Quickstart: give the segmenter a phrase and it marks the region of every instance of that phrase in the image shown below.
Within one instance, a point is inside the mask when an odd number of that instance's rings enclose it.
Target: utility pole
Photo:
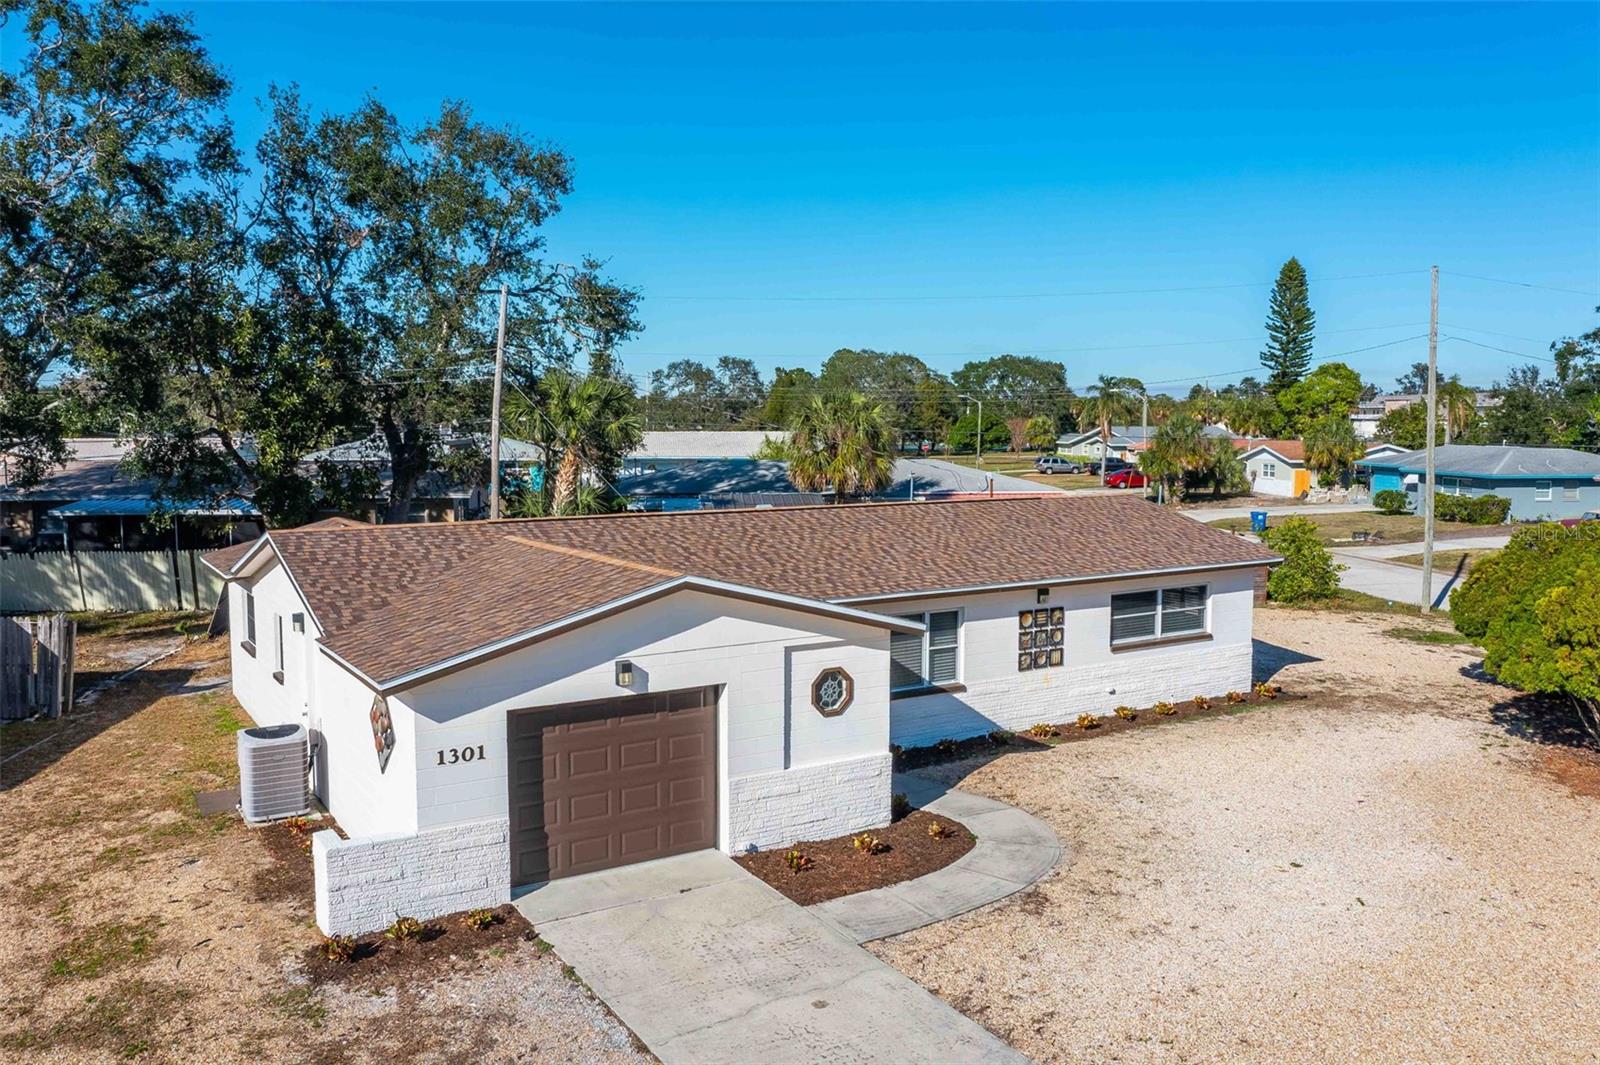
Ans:
[[[1148,427],[1149,422],[1148,401],[1148,393],[1141,389],[1142,410],[1141,415],[1141,442],[1143,449],[1142,454],[1148,454],[1150,443]],[[1143,490],[1143,495],[1148,499],[1148,476],[1146,476],[1146,484]],[[1142,461],[1139,465],[1142,472]]]
[[[1434,511],[1437,390],[1438,268],[1435,264],[1431,269],[1430,323],[1428,354],[1428,371],[1426,413],[1426,453],[1423,489],[1424,539],[1423,562],[1423,588],[1420,609],[1423,614],[1431,612],[1435,520]]]
[[[507,319],[508,285],[503,282],[500,291],[498,323],[493,384],[490,441],[490,456],[491,464],[489,514],[490,519],[499,519],[501,510],[500,489],[500,448],[501,440],[500,417],[504,353]]]
[[[976,460],[976,465],[982,466],[982,435],[984,428],[982,416],[982,396],[976,397],[966,394],[960,394],[959,398],[966,400],[970,403],[975,402],[977,406],[977,428],[975,448]]]

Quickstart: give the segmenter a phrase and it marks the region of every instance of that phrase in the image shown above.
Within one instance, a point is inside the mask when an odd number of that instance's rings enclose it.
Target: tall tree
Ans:
[[[162,321],[150,312],[182,278],[186,263],[185,217],[207,198],[211,181],[231,175],[235,165],[230,129],[218,110],[230,87],[183,16],[165,13],[141,16],[132,0],[109,0],[89,7],[65,0],[37,0],[27,10],[16,69],[0,71],[0,113],[5,119],[4,151],[0,153],[0,404],[0,451],[12,454],[12,478],[29,484],[66,457],[62,419],[66,411],[40,382],[48,373],[86,365],[103,352],[138,353]],[[9,21],[22,7],[12,0],[0,7],[0,20]]]
[[[769,394],[752,360],[724,355],[712,367],[691,358],[676,360],[651,374],[649,391],[645,398],[645,415],[651,429],[697,429],[726,430],[766,420],[763,408]]]
[[[1068,428],[1067,419],[1072,407],[1073,395],[1068,385],[1066,367],[1062,363],[1035,357],[1008,354],[965,364],[950,376],[957,391],[983,397],[986,416],[991,411],[1001,417],[1030,417],[1036,414],[1044,414],[1054,418],[1060,428]]]
[[[870,350],[838,349],[825,361],[819,374],[819,383],[824,392],[857,391],[882,404],[895,430],[921,435],[931,428],[922,424],[921,402],[930,388],[948,387],[948,381],[916,356],[899,352],[887,353]]]
[[[531,374],[605,350],[636,330],[633,293],[603,277],[596,259],[569,266],[545,261],[543,227],[571,188],[570,160],[558,150],[537,146],[517,131],[482,125],[461,103],[445,103],[432,121],[409,129],[374,98],[350,114],[312,118],[292,91],[274,91],[272,121],[258,151],[264,184],[256,257],[284,305],[316,305],[346,324],[361,343],[353,361],[353,381],[367,420],[384,442],[392,474],[385,518],[404,522],[422,475],[436,462],[439,428],[453,423],[482,424],[483,380],[493,359],[496,290],[503,281],[512,287],[509,327],[517,353],[536,351],[538,358],[519,357]]]
[[[879,492],[893,482],[894,435],[885,406],[857,393],[830,393],[815,395],[801,408],[791,426],[791,436],[786,449],[791,481],[801,490],[819,492],[832,489],[836,503],[847,498]]]
[[[1141,410],[1141,404],[1135,392],[1130,390],[1130,383],[1137,384],[1133,379],[1101,374],[1085,391],[1085,395],[1076,400],[1074,409],[1081,425],[1095,426],[1099,431],[1103,457],[1109,443],[1112,425],[1129,423]]]
[[[1347,417],[1358,403],[1363,386],[1359,374],[1343,362],[1328,362],[1322,364],[1298,381],[1278,391],[1275,397],[1276,403],[1283,416],[1281,430],[1293,435],[1300,435],[1313,423],[1325,417],[1334,415]]]
[[[818,389],[817,377],[809,370],[802,368],[789,369],[777,368],[774,372],[774,377],[756,417],[762,427],[771,428],[787,427],[792,421],[800,408]]]
[[[1305,270],[1296,258],[1291,257],[1281,268],[1270,299],[1266,327],[1268,342],[1260,357],[1262,365],[1269,373],[1267,391],[1276,394],[1304,377],[1311,363],[1315,316],[1309,302],[1308,284]]]

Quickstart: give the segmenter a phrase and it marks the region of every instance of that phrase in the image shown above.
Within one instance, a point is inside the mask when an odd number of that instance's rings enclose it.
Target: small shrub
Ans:
[[[941,822],[936,821],[929,824],[928,829],[928,835],[934,839],[945,839],[952,835],[950,828]]]
[[[1392,515],[1405,514],[1408,509],[1408,498],[1403,491],[1388,489],[1377,492],[1373,497],[1373,502],[1376,508],[1382,513]]]
[[[1476,524],[1503,524],[1509,514],[1511,502],[1508,498],[1494,495],[1474,496],[1456,496],[1435,494],[1435,515],[1438,520]]]
[[[997,746],[1002,746],[1009,745],[1015,736],[1014,731],[1003,729],[992,730],[988,735],[990,742]]]
[[[852,837],[852,846],[859,852],[865,855],[875,855],[885,852],[889,848],[876,837],[868,833],[861,833]]]
[[[484,931],[498,923],[500,918],[493,910],[480,908],[467,911],[461,918],[463,925],[475,931]]]
[[[1268,682],[1261,682],[1256,685],[1254,690],[1256,695],[1263,699],[1275,699],[1282,690],[1278,685]]]
[[[1244,703],[1247,699],[1245,693],[1237,691],[1228,691],[1226,698],[1227,704],[1234,705]]]
[[[940,755],[947,756],[952,756],[956,754],[958,749],[957,741],[951,738],[945,738],[936,742],[935,749]]]
[[[1211,700],[1207,696],[1201,695],[1197,695],[1192,698],[1191,702],[1196,709],[1201,710],[1208,709],[1211,705]]]
[[[1027,729],[1027,734],[1031,737],[1042,739],[1055,737],[1059,735],[1059,730],[1053,725],[1049,723],[1042,722],[1034,724]]]
[[[891,812],[892,820],[897,821],[901,820],[911,812],[911,806],[907,795],[903,793],[897,793],[892,796],[891,805]]]
[[[1155,713],[1162,716],[1170,716],[1177,713],[1177,708],[1173,703],[1166,701],[1162,701],[1155,704],[1153,708]]]
[[[398,915],[396,919],[384,932],[385,937],[400,943],[417,941],[422,938],[424,930],[422,922],[412,917]]]
[[[1123,705],[1115,708],[1114,712],[1119,718],[1130,721],[1136,719],[1138,713],[1130,706]]]
[[[785,853],[785,863],[790,869],[792,873],[797,874],[812,867],[813,863],[810,857],[797,849],[792,849]]]
[[[1081,713],[1076,719],[1076,725],[1079,729],[1086,730],[1090,730],[1099,727],[1100,723],[1098,718],[1094,715],[1089,713]]]
[[[345,935],[326,936],[317,948],[319,953],[325,958],[336,963],[347,964],[355,960],[358,947],[355,937]]]
[[[1316,525],[1304,517],[1292,517],[1281,525],[1262,534],[1262,540],[1271,549],[1285,560],[1272,568],[1268,578],[1268,596],[1275,601],[1288,603],[1333,597],[1339,590],[1339,573],[1347,567],[1335,562],[1330,552],[1318,539]]]

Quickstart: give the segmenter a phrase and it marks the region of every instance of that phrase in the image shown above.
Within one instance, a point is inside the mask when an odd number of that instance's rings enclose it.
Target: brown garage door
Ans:
[[[716,802],[715,690],[695,689],[517,712],[509,715],[511,855],[513,883],[521,884],[548,880],[715,846]]]

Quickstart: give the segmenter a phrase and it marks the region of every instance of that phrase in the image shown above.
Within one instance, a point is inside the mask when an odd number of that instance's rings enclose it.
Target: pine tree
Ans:
[[[1281,268],[1269,304],[1269,312],[1266,324],[1269,342],[1260,357],[1263,366],[1269,371],[1268,392],[1274,394],[1300,380],[1310,367],[1315,317],[1309,303],[1307,278],[1304,269],[1296,258],[1291,257]]]

